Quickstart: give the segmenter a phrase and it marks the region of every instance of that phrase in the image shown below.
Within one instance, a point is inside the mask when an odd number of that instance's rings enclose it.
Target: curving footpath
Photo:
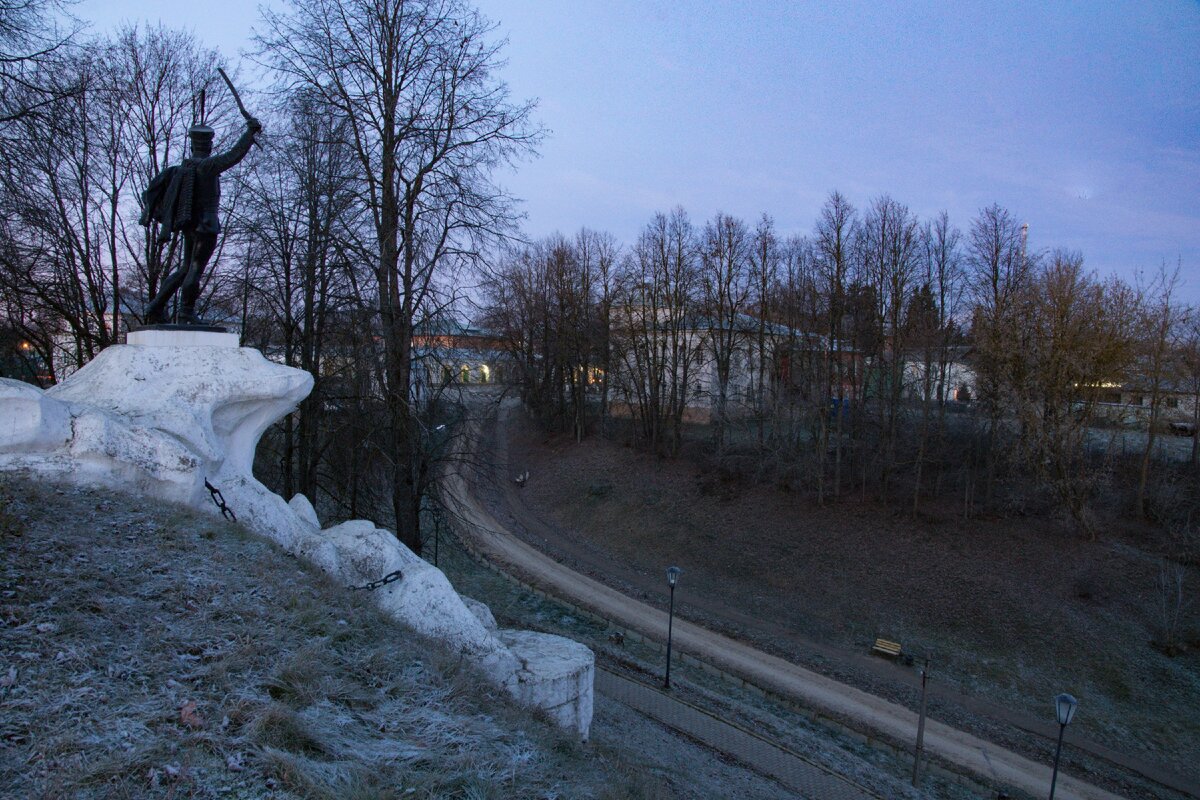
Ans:
[[[915,738],[917,715],[908,709],[806,669],[685,620],[674,621],[673,648],[740,677],[760,688],[795,700],[826,715],[850,721],[852,726],[870,730],[890,739],[903,742]],[[442,477],[443,499],[465,524],[457,526],[479,552],[513,570],[543,589],[650,638],[665,641],[667,634],[667,614],[564,566],[512,535],[475,495],[461,471],[450,471]],[[925,751],[998,786],[1012,787],[1037,797],[1047,791],[1052,769],[980,738],[927,718],[924,743]],[[1122,800],[1120,796],[1060,772],[1055,796],[1063,800]],[[464,438],[470,442],[479,441],[478,428]]]

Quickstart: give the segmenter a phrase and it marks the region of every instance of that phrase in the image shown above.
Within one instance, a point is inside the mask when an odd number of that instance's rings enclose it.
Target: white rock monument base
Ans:
[[[323,529],[310,502],[300,494],[286,502],[257,481],[252,474],[253,453],[264,430],[288,413],[313,389],[309,373],[269,362],[256,349],[239,347],[235,335],[215,332],[144,330],[129,335],[130,344],[113,346],[59,384],[47,390],[0,378],[0,470],[19,471],[71,482],[130,491],[219,514],[205,486],[206,480],[219,489],[243,525],[322,569],[346,586],[362,585],[399,570],[403,577],[371,593],[379,607],[394,619],[464,655],[492,682],[526,705],[543,710],[560,725],[587,739],[592,715],[594,656],[586,646],[562,637],[527,631],[499,630],[487,606],[456,594],[443,573],[408,550],[389,532],[361,519]]]

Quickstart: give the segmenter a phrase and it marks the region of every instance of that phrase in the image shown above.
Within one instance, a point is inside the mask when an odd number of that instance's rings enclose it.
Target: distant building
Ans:
[[[1108,383],[1092,388],[1094,412],[1096,416],[1113,424],[1129,427],[1143,427],[1149,424],[1152,414],[1153,389],[1147,386],[1147,381],[1129,381]],[[1197,406],[1197,388],[1182,381],[1168,379],[1159,388],[1158,418],[1161,425],[1174,433],[1182,435],[1192,435],[1196,434]]]
[[[512,382],[516,375],[515,367],[498,334],[482,328],[472,326],[444,313],[419,324],[413,336],[413,396],[418,402],[444,387],[454,385],[506,384]]]
[[[796,399],[810,399],[818,375],[823,376],[828,354],[844,362],[845,368],[840,371],[848,386],[853,383],[851,371],[862,368],[852,351],[836,342],[832,351],[827,337],[804,333],[780,324],[762,321],[748,314],[738,314],[731,323],[707,315],[695,314],[682,319],[679,327],[680,349],[687,361],[687,382],[683,416],[690,422],[708,422],[720,403],[720,378],[714,345],[715,336],[732,334],[732,348],[729,354],[729,369],[725,389],[725,412],[727,417],[734,418],[760,413],[769,403]],[[617,357],[611,382],[618,394],[634,395],[638,389],[633,367]],[[630,350],[634,338],[629,332],[616,329],[613,334],[617,349]],[[620,403],[614,402],[612,407],[615,414],[624,411]],[[662,338],[668,337],[665,324],[662,328]]]
[[[945,349],[933,348],[928,352],[923,350],[906,352],[904,359],[904,383],[903,396],[921,401],[969,403],[979,398],[977,373],[971,362],[973,348],[966,345],[954,345]]]

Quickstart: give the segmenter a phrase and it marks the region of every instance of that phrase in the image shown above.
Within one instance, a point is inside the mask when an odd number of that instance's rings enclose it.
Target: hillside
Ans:
[[[344,590],[230,522],[115,494],[5,479],[0,484],[0,654],[0,796],[7,798],[96,797],[348,798],[705,797],[731,779],[773,795],[778,788],[725,764],[698,747],[674,757],[700,779],[685,792],[672,789],[664,759],[633,752],[663,735],[637,718],[625,718],[585,745],[485,688],[457,658],[381,616],[357,593]]]

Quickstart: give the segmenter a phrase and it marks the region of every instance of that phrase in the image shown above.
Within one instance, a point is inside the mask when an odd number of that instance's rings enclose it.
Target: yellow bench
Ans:
[[[872,649],[872,651],[891,658],[897,658],[901,656],[902,652],[902,648],[899,643],[886,640],[881,638],[877,638]]]

